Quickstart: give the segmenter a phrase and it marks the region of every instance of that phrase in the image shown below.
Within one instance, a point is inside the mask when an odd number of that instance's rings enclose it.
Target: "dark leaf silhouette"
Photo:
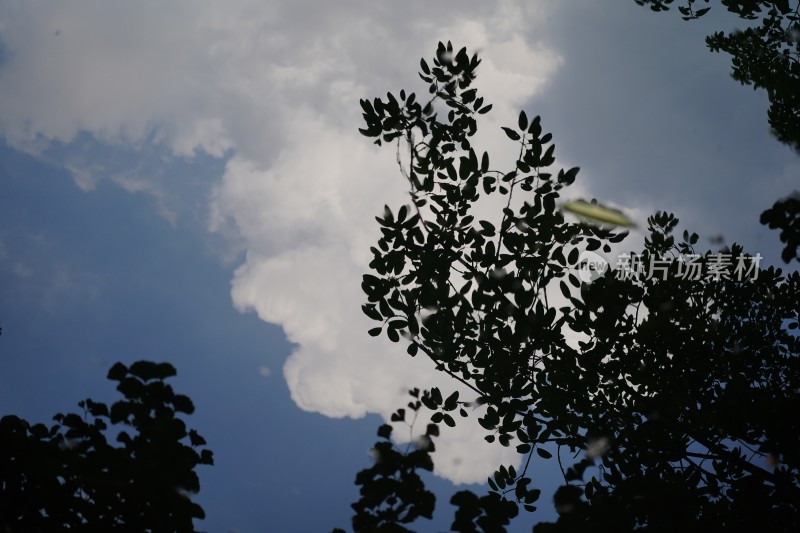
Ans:
[[[164,380],[175,375],[175,370],[170,364],[139,361],[128,367],[119,362],[110,369],[107,378],[118,382],[117,390],[125,396],[109,408],[104,404],[87,399],[79,404],[84,414],[57,414],[54,418],[57,423],[51,429],[41,424],[32,425],[13,415],[4,416],[0,421],[0,530],[10,532],[91,531],[195,531],[193,520],[205,518],[203,509],[191,500],[191,495],[199,491],[199,480],[194,470],[196,465],[213,465],[213,454],[207,449],[197,450],[207,442],[194,430],[187,430],[184,422],[176,416],[177,412],[191,413],[194,408],[189,397],[176,394]],[[108,442],[106,431],[113,426],[119,431],[115,439],[123,446],[114,446]]]
[[[476,416],[487,442],[515,448],[521,455],[522,469],[501,465],[489,479],[487,496],[458,492],[451,501],[457,508],[454,531],[503,531],[521,509],[532,513],[541,493],[532,474],[543,461],[557,461],[565,479],[554,500],[560,518],[554,523],[536,525],[535,531],[620,531],[743,530],[796,531],[800,526],[800,422],[790,414],[800,409],[800,338],[796,334],[800,296],[800,275],[762,265],[735,243],[719,253],[696,248],[699,236],[687,230],[678,238],[678,218],[660,211],[647,219],[644,249],[623,254],[603,274],[589,281],[579,278],[581,252],[609,253],[628,233],[566,219],[556,206],[562,190],[575,180],[578,169],[556,170],[552,135],[543,132],[540,118],[519,114],[518,129],[502,128],[508,139],[520,147],[517,161],[481,165],[471,138],[477,130],[476,109],[466,103],[483,99],[472,85],[479,60],[440,42],[428,76],[430,102],[449,109],[447,119],[421,112],[422,104],[394,105],[398,98],[373,103],[389,113],[366,112],[366,123],[397,135],[397,149],[408,148],[399,170],[408,183],[413,216],[404,222],[392,218],[389,207],[378,220],[383,231],[362,284],[373,321],[402,326],[383,328],[392,342],[402,338],[461,386],[461,394],[433,389],[408,406],[430,409],[433,422],[458,423],[449,413],[461,405],[482,406]],[[415,517],[430,517],[434,501],[412,468],[432,469],[432,446],[399,453],[386,432],[375,448],[378,461],[355,479],[362,488],[353,523],[355,531],[406,531]],[[504,197],[505,207],[488,221],[474,208],[484,195]],[[665,8],[668,2],[649,2]]]
[[[718,31],[706,38],[706,45],[712,52],[724,52],[731,56],[732,78],[742,84],[765,90],[769,99],[768,120],[772,133],[776,139],[800,153],[800,3],[796,0],[719,0],[727,11],[736,15],[743,21],[755,21],[752,26],[727,32]],[[795,203],[785,200],[777,202],[761,215],[761,223],[781,230],[781,241],[787,243],[781,258],[787,263],[798,258],[797,249],[800,238],[800,231],[797,220],[798,210]],[[693,9],[698,0],[685,0],[685,4],[677,8],[685,20],[696,19],[706,14],[711,8]],[[649,5],[653,11],[665,11],[674,0],[635,0],[638,5]]]

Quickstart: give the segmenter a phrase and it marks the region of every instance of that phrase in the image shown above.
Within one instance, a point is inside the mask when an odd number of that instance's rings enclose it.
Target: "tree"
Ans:
[[[752,85],[754,89],[765,88],[769,98],[768,122],[775,138],[800,153],[800,2],[787,0],[720,0],[723,6],[743,20],[751,21],[761,18],[760,24],[727,33],[716,32],[706,38],[707,47],[714,52],[725,52],[731,55],[732,77],[744,85]],[[792,195],[776,202],[772,207],[761,214],[760,223],[781,231],[781,241],[786,244],[781,257],[787,264],[793,259],[800,261],[798,250],[800,243],[800,211],[796,199],[800,193],[795,191]],[[695,0],[687,0],[678,10],[685,20],[694,20],[707,14],[711,8],[694,9]],[[649,5],[653,11],[665,11],[674,0],[635,0],[638,5]]]
[[[127,367],[121,363],[115,364],[108,373],[108,379],[118,382],[117,389],[125,397],[110,406],[88,399],[79,403],[84,413],[57,414],[54,419],[57,423],[49,429],[43,424],[32,424],[14,415],[4,416],[0,421],[0,525],[3,531],[12,532],[88,531],[195,532],[192,520],[204,518],[204,510],[190,499],[199,489],[199,480],[194,470],[196,465],[213,465],[212,451],[198,448],[207,443],[194,429],[188,429],[177,413],[191,414],[195,409],[189,397],[176,393],[164,380],[177,374],[171,364],[140,361]],[[112,434],[121,447],[112,446],[106,438]]]
[[[761,214],[760,218],[760,222],[772,229],[780,229],[780,240],[786,244],[781,254],[784,262],[789,263],[793,258],[800,261],[797,251],[800,246],[800,192],[796,192],[788,197],[777,201],[772,207]]]
[[[452,530],[498,532],[522,509],[531,513],[540,494],[532,474],[540,461],[559,461],[565,483],[554,495],[559,521],[535,526],[535,532],[716,530],[752,526],[774,531],[796,531],[800,524],[800,422],[792,415],[800,406],[798,315],[800,308],[800,275],[771,267],[764,269],[737,244],[718,252],[697,250],[698,235],[687,231],[676,237],[677,218],[665,212],[649,217],[644,250],[623,255],[600,276],[585,277],[587,253],[608,253],[627,236],[624,230],[565,219],[557,204],[561,190],[575,181],[579,168],[555,170],[554,144],[538,118],[521,113],[516,127],[503,127],[506,137],[519,146],[519,157],[507,167],[493,165],[488,154],[471,146],[479,117],[492,109],[472,86],[480,59],[440,42],[431,66],[422,59],[420,77],[429,85],[430,99],[422,104],[412,92],[361,101],[366,125],[361,134],[396,146],[401,173],[409,185],[410,205],[386,209],[378,219],[382,234],[362,285],[367,298],[362,311],[379,324],[368,333],[408,342],[408,355],[429,357],[437,368],[471,391],[470,399],[435,389],[416,394],[408,408],[433,410],[424,445],[400,452],[389,442],[390,426],[379,429],[378,462],[355,479],[362,488],[353,524],[355,531],[403,531],[417,517],[431,515],[435,501],[408,469],[432,469],[431,444],[442,423],[450,427],[469,415],[466,404],[485,406],[478,420],[488,442],[514,449],[523,456],[521,471],[502,464],[488,481],[490,491],[483,498],[462,490],[450,500],[457,508]],[[500,195],[506,204],[495,220],[481,220],[471,213],[482,197]],[[406,409],[400,409],[392,420],[406,421]]]
[[[721,0],[721,4],[730,12],[747,21],[761,19],[760,24],[727,33],[716,32],[706,38],[707,47],[714,52],[725,52],[731,55],[733,78],[741,84],[766,89],[770,102],[768,119],[774,135],[781,142],[800,150],[800,2],[787,0]],[[706,7],[695,10],[696,0],[687,0],[678,9],[684,20],[694,20],[706,15],[712,7]],[[647,5],[655,12],[667,10],[674,0],[634,0],[638,5]]]

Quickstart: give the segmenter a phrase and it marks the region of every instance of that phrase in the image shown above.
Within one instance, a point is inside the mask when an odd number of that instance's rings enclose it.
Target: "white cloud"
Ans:
[[[8,54],[0,73],[0,131],[14,147],[38,153],[52,141],[68,143],[84,132],[103,142],[137,148],[152,142],[167,147],[174,156],[189,157],[199,151],[231,158],[212,195],[210,229],[224,233],[234,230],[247,249],[246,260],[236,271],[232,284],[233,304],[240,310],[254,310],[263,320],[281,325],[296,347],[283,369],[293,399],[301,408],[334,417],[359,417],[371,412],[386,416],[407,402],[406,389],[413,386],[452,388],[456,385],[420,356],[411,360],[401,346],[366,336],[369,321],[360,311],[360,281],[379,231],[373,217],[384,205],[404,202],[404,187],[389,150],[379,151],[356,132],[360,118],[359,98],[376,96],[405,87],[427,91],[414,76],[419,56],[430,56],[439,38],[480,50],[483,59],[477,85],[496,106],[482,127],[496,132],[500,123],[515,122],[517,110],[542,88],[561,61],[554,52],[522,36],[536,34],[532,7],[509,2],[458,4],[462,17],[454,17],[448,8],[421,1],[394,7],[363,2],[282,4],[241,0],[227,3],[193,2],[112,4],[86,0],[79,2],[6,3],[0,8],[1,32]],[[437,473],[457,482],[483,481],[498,464],[518,461],[515,452],[486,444],[473,416],[438,439]],[[494,134],[481,133],[477,143],[499,161],[515,158],[514,148]],[[132,191],[158,193],[159,188],[134,178],[116,176],[118,184]],[[90,164],[75,166],[77,183],[89,189],[97,182]]]
[[[728,158],[729,127],[698,114],[706,104],[700,99],[686,109],[681,106],[707,90],[702,47],[689,50],[688,39],[670,40],[684,52],[663,63],[657,55],[673,31],[652,34],[640,21],[651,15],[628,8],[559,3],[550,0],[441,3],[418,0],[403,3],[234,0],[223,3],[198,0],[107,2],[102,0],[38,1],[10,0],[0,3],[0,134],[15,148],[39,154],[68,142],[61,162],[82,189],[90,190],[104,178],[164,203],[166,175],[151,172],[152,161],[129,173],[119,171],[127,162],[96,160],[97,150],[68,150],[84,137],[142,154],[154,145],[179,158],[202,152],[229,159],[210,200],[210,228],[248,251],[232,282],[232,299],[238,310],[254,310],[263,320],[280,324],[296,347],[283,370],[294,400],[301,408],[340,418],[376,412],[386,416],[406,402],[406,386],[452,386],[421,357],[410,359],[402,348],[365,335],[369,323],[358,309],[363,297],[358,284],[378,234],[373,217],[385,203],[402,203],[405,191],[389,150],[378,151],[356,133],[361,112],[357,99],[413,87],[426,94],[414,73],[419,56],[430,56],[437,41],[450,39],[482,54],[478,86],[495,108],[484,120],[474,145],[491,153],[493,167],[514,160],[516,147],[498,135],[498,126],[515,123],[518,110],[544,89],[563,60],[537,38],[548,32],[571,62],[557,94],[548,101],[545,129],[572,133],[569,150],[594,163],[580,173],[579,183],[609,189],[602,203],[636,197],[637,209],[620,206],[640,222],[658,206],[645,189],[659,185],[658,203],[665,203],[664,190],[680,199],[694,226],[728,224],[745,210],[754,221],[758,211],[792,187],[797,162],[778,163],[784,178],[758,174],[753,157]],[[440,438],[437,472],[457,481],[483,481],[489,468],[514,456],[485,445],[477,425],[463,423]],[[710,191],[724,190],[704,175],[722,171],[726,192],[738,184],[740,201],[705,204],[685,193],[703,185]],[[723,80],[714,101],[729,99],[734,92],[753,94]],[[481,216],[495,216],[498,207],[489,201],[477,209]],[[691,57],[691,75],[675,69]],[[166,203],[157,204],[165,217],[176,216]],[[704,138],[715,138],[717,155],[704,144]],[[573,189],[569,197],[586,197],[585,189]],[[666,82],[674,77],[683,80],[675,88]],[[752,100],[729,107],[740,111]],[[741,154],[762,152],[748,146]],[[669,138],[670,149],[659,148]]]

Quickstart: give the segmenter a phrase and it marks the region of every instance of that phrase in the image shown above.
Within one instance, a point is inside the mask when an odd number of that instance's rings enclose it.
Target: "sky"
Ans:
[[[674,212],[689,231],[739,242],[770,264],[779,264],[778,235],[757,223],[760,212],[797,187],[800,158],[770,136],[766,120],[767,95],[732,81],[728,56],[707,52],[703,38],[714,30],[735,28],[740,22],[717,9],[699,21],[684,23],[676,13],[655,14],[633,3],[530,1],[405,2],[228,0],[107,2],[99,0],[2,1],[0,7],[0,411],[47,422],[54,413],[74,410],[84,397],[113,402],[116,394],[104,375],[115,361],[170,361],[178,370],[173,386],[193,399],[198,410],[189,420],[214,450],[216,466],[200,469],[201,491],[197,498],[208,516],[198,527],[208,532],[324,531],[349,525],[355,473],[368,465],[377,426],[406,401],[409,386],[456,388],[421,358],[408,358],[403,347],[367,336],[360,283],[379,232],[373,216],[406,200],[392,150],[379,150],[356,130],[362,126],[359,98],[427,89],[416,74],[420,58],[432,56],[440,39],[479,53],[482,61],[475,84],[494,109],[479,122],[478,146],[496,161],[514,161],[514,149],[499,129],[515,123],[520,109],[542,117],[543,127],[554,134],[558,166],[582,168],[568,197],[591,197],[619,207],[641,222],[658,209]],[[519,464],[517,454],[486,444],[474,416],[437,440],[436,475],[427,478],[439,497],[438,514],[421,531],[446,529],[452,517],[449,496],[461,487],[475,490],[499,464]],[[552,507],[544,496],[540,512],[513,526],[526,532],[537,519],[553,519]],[[534,471],[534,482],[553,487],[560,474],[544,463]]]

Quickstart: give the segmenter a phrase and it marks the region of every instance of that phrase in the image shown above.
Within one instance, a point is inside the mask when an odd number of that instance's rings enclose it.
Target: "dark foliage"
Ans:
[[[186,396],[177,393],[164,380],[177,374],[170,364],[139,361],[129,367],[117,362],[107,374],[125,398],[109,406],[88,399],[79,403],[83,413],[57,414],[53,419],[58,423],[49,428],[42,424],[32,424],[13,415],[0,418],[0,531],[21,533],[71,531],[194,532],[193,519],[204,519],[203,509],[191,500],[191,495],[199,491],[199,480],[194,470],[196,465],[213,465],[212,451],[198,448],[207,443],[195,430],[188,429],[178,414],[190,415],[194,410],[193,402]],[[106,438],[113,434],[120,446],[111,445]]]
[[[385,210],[377,219],[382,232],[362,287],[368,299],[362,310],[378,324],[369,333],[407,342],[410,357],[421,354],[473,393],[468,402],[434,389],[419,397],[435,424],[456,425],[456,415],[467,418],[466,404],[482,406],[478,420],[488,442],[514,447],[522,457],[523,469],[501,465],[488,481],[490,491],[484,498],[461,491],[450,501],[457,507],[453,531],[501,532],[520,509],[533,513],[539,494],[532,475],[539,461],[559,461],[565,482],[556,494],[557,523],[536,525],[535,531],[713,531],[752,526],[771,531],[796,531],[800,526],[800,425],[793,413],[800,409],[799,335],[800,275],[771,267],[763,269],[736,244],[719,252],[697,250],[698,234],[674,234],[679,221],[668,212],[649,217],[644,250],[627,254],[592,283],[580,278],[583,252],[610,253],[627,233],[565,219],[557,205],[561,190],[576,179],[578,168],[555,170],[554,144],[539,120],[521,113],[516,126],[502,129],[519,150],[518,159],[503,169],[471,145],[479,116],[491,108],[472,86],[480,59],[440,42],[432,67],[423,59],[420,73],[432,96],[423,104],[412,92],[361,102],[367,127],[360,132],[406,153],[400,172],[408,182],[411,204]],[[408,531],[409,515],[429,516],[433,502],[407,467],[430,469],[432,464],[390,454],[391,463],[360,472],[361,500],[355,504],[354,531]],[[484,196],[501,196],[505,206],[494,221],[477,218],[473,209]],[[365,514],[393,497],[403,500],[398,509],[421,509],[425,512]],[[374,481],[389,475],[412,484],[402,490]]]
[[[431,518],[435,505],[435,496],[427,490],[416,470],[432,471],[433,465],[430,454],[435,449],[433,438],[440,433],[437,424],[429,424],[425,433],[413,445],[409,445],[401,452],[391,441],[392,426],[384,424],[378,430],[378,435],[381,439],[372,449],[374,463],[372,467],[362,470],[356,477],[356,485],[360,486],[361,499],[352,506],[356,513],[353,519],[353,528],[357,531],[409,532],[402,524],[410,524],[420,517]],[[415,389],[409,392],[414,399],[407,406],[410,413],[416,413],[421,407],[419,390]],[[406,409],[400,409],[392,415],[392,422],[402,422],[413,426],[413,419],[408,423],[406,419]]]
[[[775,138],[800,153],[800,0],[720,0],[722,5],[730,12],[747,21],[759,21],[755,25],[728,33],[716,32],[705,39],[710,51],[728,53],[731,57],[732,77],[744,85],[752,85],[754,89],[764,88],[769,98],[768,122]],[[796,258],[799,262],[798,247],[800,240],[796,220],[797,208],[790,199],[777,202],[761,215],[761,223],[773,228],[782,228],[781,240],[787,244],[781,258],[787,263]],[[711,8],[707,7],[695,10],[695,4],[700,4],[699,0],[686,0],[678,9],[685,20],[696,19],[708,13]],[[635,0],[638,5],[649,5],[653,11],[665,11],[674,0]]]
[[[800,151],[800,3],[796,0],[720,0],[721,4],[730,12],[747,21],[759,21],[755,25],[727,33],[716,32],[705,39],[710,51],[728,53],[731,57],[733,78],[743,84],[766,90],[770,101],[768,119],[774,135],[781,142]],[[685,20],[697,19],[707,14],[712,7],[695,8],[702,3],[698,0],[684,0],[677,9]],[[665,11],[674,0],[634,0],[638,5],[647,5],[654,11]],[[703,0],[702,4],[710,4],[709,0]]]
[[[782,259],[787,263],[794,259],[798,258],[797,250],[800,246],[800,192],[796,192],[792,196],[776,202],[773,207],[761,214],[760,222],[772,229],[780,229],[780,240],[786,244],[782,252]]]

